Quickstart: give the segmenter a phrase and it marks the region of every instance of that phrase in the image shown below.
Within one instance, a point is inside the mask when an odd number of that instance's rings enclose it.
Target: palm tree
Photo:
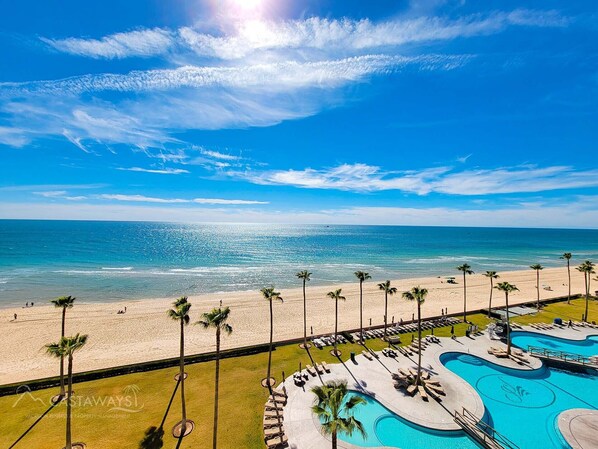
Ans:
[[[466,312],[467,308],[466,297],[466,275],[470,274],[468,275],[474,274],[474,271],[472,271],[470,266],[466,263],[455,268],[459,271],[463,272],[463,289],[464,307],[464,311],[463,316],[464,322],[467,322],[467,317],[466,319],[467,314]]]
[[[188,313],[191,306],[186,295],[173,302],[174,308],[167,311],[168,315],[171,319],[180,322],[180,363],[179,380],[181,388],[182,420],[173,427],[173,436],[179,438],[187,435],[187,424],[191,423],[190,433],[193,429],[194,423],[186,418],[186,408],[184,386],[185,375],[184,370],[184,327],[189,324],[190,318]]]
[[[212,328],[216,328],[216,358],[215,381],[214,408],[213,446],[213,449],[217,448],[218,409],[218,403],[220,356],[220,347],[221,331],[230,336],[233,329],[227,322],[230,312],[229,306],[224,308],[215,308],[210,312],[201,314],[201,320],[194,324],[200,325],[205,329]]]
[[[541,265],[539,264],[535,264],[530,266],[530,268],[536,271],[536,276],[537,280],[536,284],[537,294],[537,309],[539,312],[540,308],[540,296],[539,281],[540,283],[539,274],[540,270],[542,270],[545,268]]]
[[[595,273],[594,267],[594,263],[589,260],[586,260],[576,268],[576,269],[584,274],[584,282],[586,294],[585,295],[585,308],[584,321],[588,321],[588,310],[589,300],[590,282],[591,274]]]
[[[304,330],[304,341],[303,345],[306,350],[309,347],[307,341],[306,315],[306,282],[310,280],[311,273],[306,270],[303,270],[295,274],[297,277],[302,280],[303,288],[303,298]]]
[[[66,420],[66,449],[72,449],[71,428],[71,401],[73,377],[73,354],[84,346],[87,341],[88,335],[83,335],[77,334],[72,337],[61,337],[59,342],[46,345],[46,349],[47,353],[62,360],[66,357],[68,358],[68,386],[66,400],[67,411]]]
[[[507,354],[510,355],[511,353],[510,327],[510,320],[509,309],[508,296],[511,292],[520,290],[516,286],[511,284],[508,282],[500,282],[497,286],[493,287],[505,293],[506,312],[507,328]]]
[[[417,375],[415,383],[417,386],[420,382],[421,376],[421,306],[425,301],[428,291],[427,289],[418,286],[413,288],[409,291],[403,292],[402,297],[408,300],[415,300],[417,304],[418,330],[418,362]]]
[[[334,346],[333,355],[337,356],[341,355],[337,349],[337,345],[338,323],[338,301],[340,300],[344,301],[347,299],[341,295],[343,289],[336,289],[338,290],[327,292],[327,296],[335,300],[335,327]]]
[[[496,271],[485,271],[484,276],[490,279],[491,288],[490,289],[489,303],[488,312],[488,317],[492,316],[491,315],[492,296],[493,292],[493,280],[498,278],[500,277],[497,273]]]
[[[358,406],[366,403],[365,399],[349,392],[346,381],[330,381],[321,386],[314,386],[311,390],[316,396],[316,403],[312,407],[312,411],[319,419],[320,424],[324,434],[332,436],[332,449],[337,449],[337,436],[339,431],[351,435],[357,430],[365,439],[366,434],[362,423],[353,416],[354,409]]]
[[[69,296],[64,296],[50,301],[54,306],[62,309],[62,315],[61,336],[62,339],[65,335],[65,328],[66,308],[72,308],[76,299],[75,297]],[[58,398],[55,400],[59,401],[65,397],[64,369],[64,357],[60,357],[60,392]]]
[[[278,300],[283,301],[283,299],[280,295],[280,293],[275,291],[274,287],[265,287],[260,290],[263,297],[267,300],[269,304],[270,322],[270,329],[269,352],[266,381],[271,395],[272,394],[272,390],[271,367],[272,350],[273,342],[273,301]]]
[[[384,337],[386,340],[387,334],[387,310],[388,296],[391,295],[391,296],[397,293],[397,288],[390,285],[390,279],[385,282],[377,284],[380,290],[384,291],[385,295],[385,300],[384,323]]]
[[[363,337],[363,305],[362,301],[363,297],[363,292],[362,287],[365,280],[371,279],[369,273],[361,271],[357,271],[353,273],[355,274],[359,281],[360,291],[360,340],[362,344],[364,340]]]
[[[572,257],[572,253],[566,252],[558,258],[567,260],[568,281],[568,299],[567,304],[570,304],[571,294],[571,281],[570,264],[570,260]]]

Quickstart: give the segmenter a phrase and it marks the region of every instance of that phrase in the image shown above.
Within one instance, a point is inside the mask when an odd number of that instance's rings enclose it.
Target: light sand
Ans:
[[[66,334],[70,335],[78,332],[89,334],[88,345],[77,354],[74,366],[77,372],[177,356],[179,348],[179,326],[167,317],[166,312],[173,298],[103,303],[79,303],[67,311]],[[32,308],[0,309],[0,384],[26,381],[58,374],[58,362],[44,354],[44,345],[59,340],[61,312],[50,305],[37,304]],[[192,297],[191,320],[196,322],[202,313],[218,305],[220,300],[231,309],[230,322],[234,329],[233,335],[223,337],[223,349],[268,342],[269,330],[268,304],[257,291],[206,295]],[[457,285],[447,284],[445,278],[422,278],[393,281],[400,294],[389,298],[389,318],[409,320],[416,309],[415,304],[401,298],[400,293],[417,284],[429,290],[428,298],[422,309],[424,316],[439,315],[443,307],[450,313],[462,312],[463,304],[462,276],[456,275]],[[339,329],[353,329],[359,327],[359,283],[330,286],[307,286],[308,336],[312,325],[315,334],[334,332],[334,302],[325,295],[328,291],[342,287],[347,302],[339,303]],[[285,340],[303,335],[303,305],[301,283],[298,288],[280,290],[285,302],[274,304],[274,340]],[[534,270],[501,273],[500,281],[509,281],[521,290],[510,296],[510,304],[536,300],[536,278]],[[383,323],[384,295],[377,287],[378,280],[364,283],[364,325],[378,325]],[[567,268],[552,268],[541,271],[540,290],[541,299],[567,295]],[[468,311],[488,307],[489,280],[479,273],[467,277]],[[189,354],[215,350],[215,332],[190,325],[186,332],[186,349]],[[584,292],[583,276],[572,268],[572,294]],[[493,305],[504,305],[504,294],[494,289]],[[123,316],[115,313],[126,306],[128,311]],[[542,285],[552,286],[552,291],[543,290]],[[12,321],[14,312],[18,314],[17,322]]]

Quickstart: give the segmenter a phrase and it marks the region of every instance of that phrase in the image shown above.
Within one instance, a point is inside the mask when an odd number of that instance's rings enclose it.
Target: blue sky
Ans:
[[[0,218],[52,218],[185,221],[573,227],[598,227],[598,165],[596,161],[598,105],[598,6],[595,1],[384,1],[188,0],[166,1],[43,2],[26,0],[5,5],[0,21],[0,153]]]

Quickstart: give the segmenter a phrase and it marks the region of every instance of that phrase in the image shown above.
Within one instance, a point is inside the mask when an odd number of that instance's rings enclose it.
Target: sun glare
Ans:
[[[234,4],[241,9],[246,10],[254,10],[258,8],[262,4],[263,0],[233,0]]]

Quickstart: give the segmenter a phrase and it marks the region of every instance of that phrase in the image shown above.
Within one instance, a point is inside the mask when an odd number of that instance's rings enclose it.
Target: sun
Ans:
[[[233,2],[238,8],[249,11],[255,10],[259,8],[263,2],[263,0],[233,0]]]

